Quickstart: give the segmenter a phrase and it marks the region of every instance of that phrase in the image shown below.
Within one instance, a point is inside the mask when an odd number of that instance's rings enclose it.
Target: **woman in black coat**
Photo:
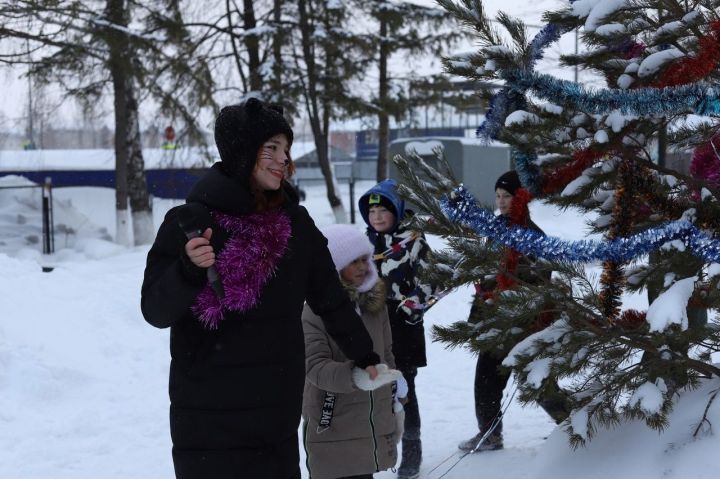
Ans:
[[[325,240],[285,179],[293,172],[288,150],[294,136],[280,109],[254,99],[222,109],[215,123],[215,138],[221,158],[194,186],[184,205],[169,210],[148,255],[142,292],[142,312],[147,321],[158,328],[171,327],[170,418],[175,474],[180,479],[283,478],[300,478],[297,432],[300,420],[304,377],[304,344],[301,315],[305,301],[323,320],[327,330],[351,360],[374,376],[379,357],[372,349],[372,342],[339,281]],[[210,285],[215,271],[221,280]]]

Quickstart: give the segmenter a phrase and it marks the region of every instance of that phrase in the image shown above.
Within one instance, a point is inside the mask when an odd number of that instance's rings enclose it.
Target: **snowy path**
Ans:
[[[56,270],[49,274],[40,272],[40,255],[31,247],[0,255],[0,479],[171,479],[173,475],[168,424],[168,331],[149,327],[139,313],[139,293],[147,248],[125,249],[99,239],[96,230],[86,229],[88,235],[55,256]],[[550,477],[554,479],[659,479],[708,479],[717,477],[716,452],[720,446],[719,436],[704,434],[698,439],[691,437],[692,426],[702,414],[710,391],[720,385],[717,381],[684,396],[664,436],[635,423],[599,435],[588,448],[572,452],[566,438],[540,409],[512,404],[505,420],[505,450],[468,456],[443,477],[450,479],[536,479]],[[458,459],[456,444],[476,432],[472,394],[475,358],[463,349],[448,351],[440,344],[428,342],[429,366],[421,370],[416,380],[423,424],[424,460],[420,478],[439,479]],[[57,211],[56,221],[76,217],[112,231],[112,191],[99,189],[75,195],[66,190],[64,199],[73,201]],[[546,232],[574,239],[582,235],[584,218],[533,204],[533,215]],[[428,312],[427,327],[466,319],[472,292],[467,287],[449,295]],[[307,204],[318,224],[327,224],[332,217],[320,187],[310,189]],[[0,209],[31,218],[26,203],[0,204]],[[720,401],[709,411],[712,424],[720,424]],[[631,307],[647,307],[642,296],[626,298]],[[156,200],[158,221],[171,202]],[[379,479],[396,477],[391,471],[375,475]],[[17,227],[11,223],[1,223],[1,230]]]
[[[168,333],[147,326],[138,312],[138,294],[146,251],[142,249],[98,260],[64,263],[50,274],[40,272],[34,262],[1,257],[0,290],[5,291],[0,306],[4,319],[0,327],[0,411],[0,478],[82,478],[103,477],[172,478],[169,432],[167,426],[167,399]],[[429,367],[422,369],[417,380],[423,424],[425,455],[422,477],[438,477],[457,460],[456,443],[476,432],[471,398],[475,359],[464,350],[447,351],[438,343],[429,343]],[[465,458],[447,477],[462,478],[472,469],[505,471],[511,477],[527,477],[523,470],[553,426],[538,408],[521,408],[514,404],[506,422],[508,450]],[[467,315],[470,292],[466,289],[449,296],[429,314],[428,323],[447,322]],[[454,456],[428,476],[429,471],[450,456]],[[390,471],[377,477],[395,477]]]

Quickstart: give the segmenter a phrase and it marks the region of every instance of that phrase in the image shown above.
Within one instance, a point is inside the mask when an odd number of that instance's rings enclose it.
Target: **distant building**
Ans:
[[[297,168],[312,168],[319,167],[317,152],[313,144],[311,149],[305,152],[300,156],[293,155],[293,160]],[[344,161],[352,161],[355,156],[340,148],[335,146],[330,146],[329,151],[330,162]]]
[[[358,163],[356,166],[356,176],[360,179],[376,179],[377,162],[379,150],[378,135],[377,130],[367,130],[356,133],[356,159]],[[429,137],[466,137],[466,128],[434,128],[402,129],[390,129],[390,135],[389,142],[402,138]],[[392,160],[391,156],[388,160]]]
[[[35,131],[33,141],[35,148],[25,148],[29,141],[26,135],[0,132],[0,150],[19,150],[26,149],[49,150],[114,149],[114,131],[106,126],[100,128],[62,128],[54,129],[44,128]],[[167,126],[150,125],[141,134],[141,143],[143,148],[157,148],[174,149],[198,145],[173,137],[173,148],[168,148],[169,141],[167,137]],[[213,139],[209,137],[208,142],[213,146]]]

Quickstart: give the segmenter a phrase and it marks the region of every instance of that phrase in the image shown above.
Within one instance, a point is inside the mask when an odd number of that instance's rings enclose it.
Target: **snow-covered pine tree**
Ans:
[[[418,159],[396,159],[407,181],[403,193],[429,213],[431,220],[416,218],[416,227],[448,238],[448,249],[436,253],[430,279],[446,289],[495,276],[500,286],[478,304],[478,322],[435,328],[436,337],[452,346],[466,346],[477,352],[515,344],[504,364],[517,375],[521,401],[537,400],[545,387],[558,379],[568,394],[574,412],[564,426],[574,447],[590,439],[599,426],[611,426],[628,419],[643,419],[648,426],[660,430],[666,425],[675,395],[709,377],[716,381],[720,370],[710,359],[720,348],[720,330],[716,321],[702,322],[704,312],[720,307],[719,184],[720,142],[718,138],[720,35],[717,0],[581,0],[544,15],[547,25],[530,40],[523,23],[501,12],[495,19],[507,34],[501,34],[486,15],[481,0],[437,1],[475,34],[480,47],[477,53],[447,60],[447,70],[482,84],[503,82],[500,92],[479,92],[493,100],[477,135],[507,143],[524,187],[536,198],[598,216],[589,227],[605,236],[600,241],[568,242],[512,227],[476,205],[467,192],[458,186],[444,166],[439,173]],[[533,71],[547,46],[578,27],[585,47],[582,54],[561,56],[560,66],[598,74],[600,87],[593,89]],[[532,257],[554,271],[551,281],[527,283],[512,264],[513,251]],[[681,152],[695,149],[690,175],[662,163],[664,151]],[[647,290],[655,298],[646,312],[623,309],[623,294]]]

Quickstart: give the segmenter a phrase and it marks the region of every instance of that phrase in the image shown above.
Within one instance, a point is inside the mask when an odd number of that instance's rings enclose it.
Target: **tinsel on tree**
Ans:
[[[711,363],[711,354],[720,350],[720,328],[710,312],[720,307],[720,144],[718,116],[720,112],[720,1],[630,0],[578,0],[544,15],[545,27],[532,37],[522,22],[502,12],[491,22],[480,0],[437,0],[475,35],[479,51],[446,60],[447,71],[477,82],[491,106],[477,132],[480,138],[507,143],[527,196],[588,214],[594,219],[587,232],[602,233],[601,240],[567,241],[515,226],[477,204],[468,191],[461,187],[441,160],[432,169],[417,156],[395,159],[406,181],[402,192],[429,215],[415,217],[414,226],[446,238],[448,247],[435,253],[428,275],[443,291],[493,278],[498,286],[480,303],[482,320],[435,328],[436,338],[452,346],[466,346],[475,351],[488,351],[517,343],[503,363],[515,371],[522,401],[538,400],[546,386],[558,380],[567,394],[573,413],[563,424],[574,447],[590,439],[600,426],[612,426],[628,419],[642,419],[653,429],[664,429],[676,395],[708,378],[717,379],[720,369]],[[548,46],[578,27],[584,47],[579,54],[560,56],[560,66],[596,74],[600,80],[593,88],[534,71]],[[540,268],[553,270],[552,279],[526,281],[515,266],[518,253],[538,262]],[[692,160],[687,174],[663,164],[664,152],[691,152]],[[623,308],[623,294],[646,291],[652,301],[647,312]],[[696,435],[710,426],[704,417],[697,417]],[[502,88],[483,91],[481,86],[496,83]]]

